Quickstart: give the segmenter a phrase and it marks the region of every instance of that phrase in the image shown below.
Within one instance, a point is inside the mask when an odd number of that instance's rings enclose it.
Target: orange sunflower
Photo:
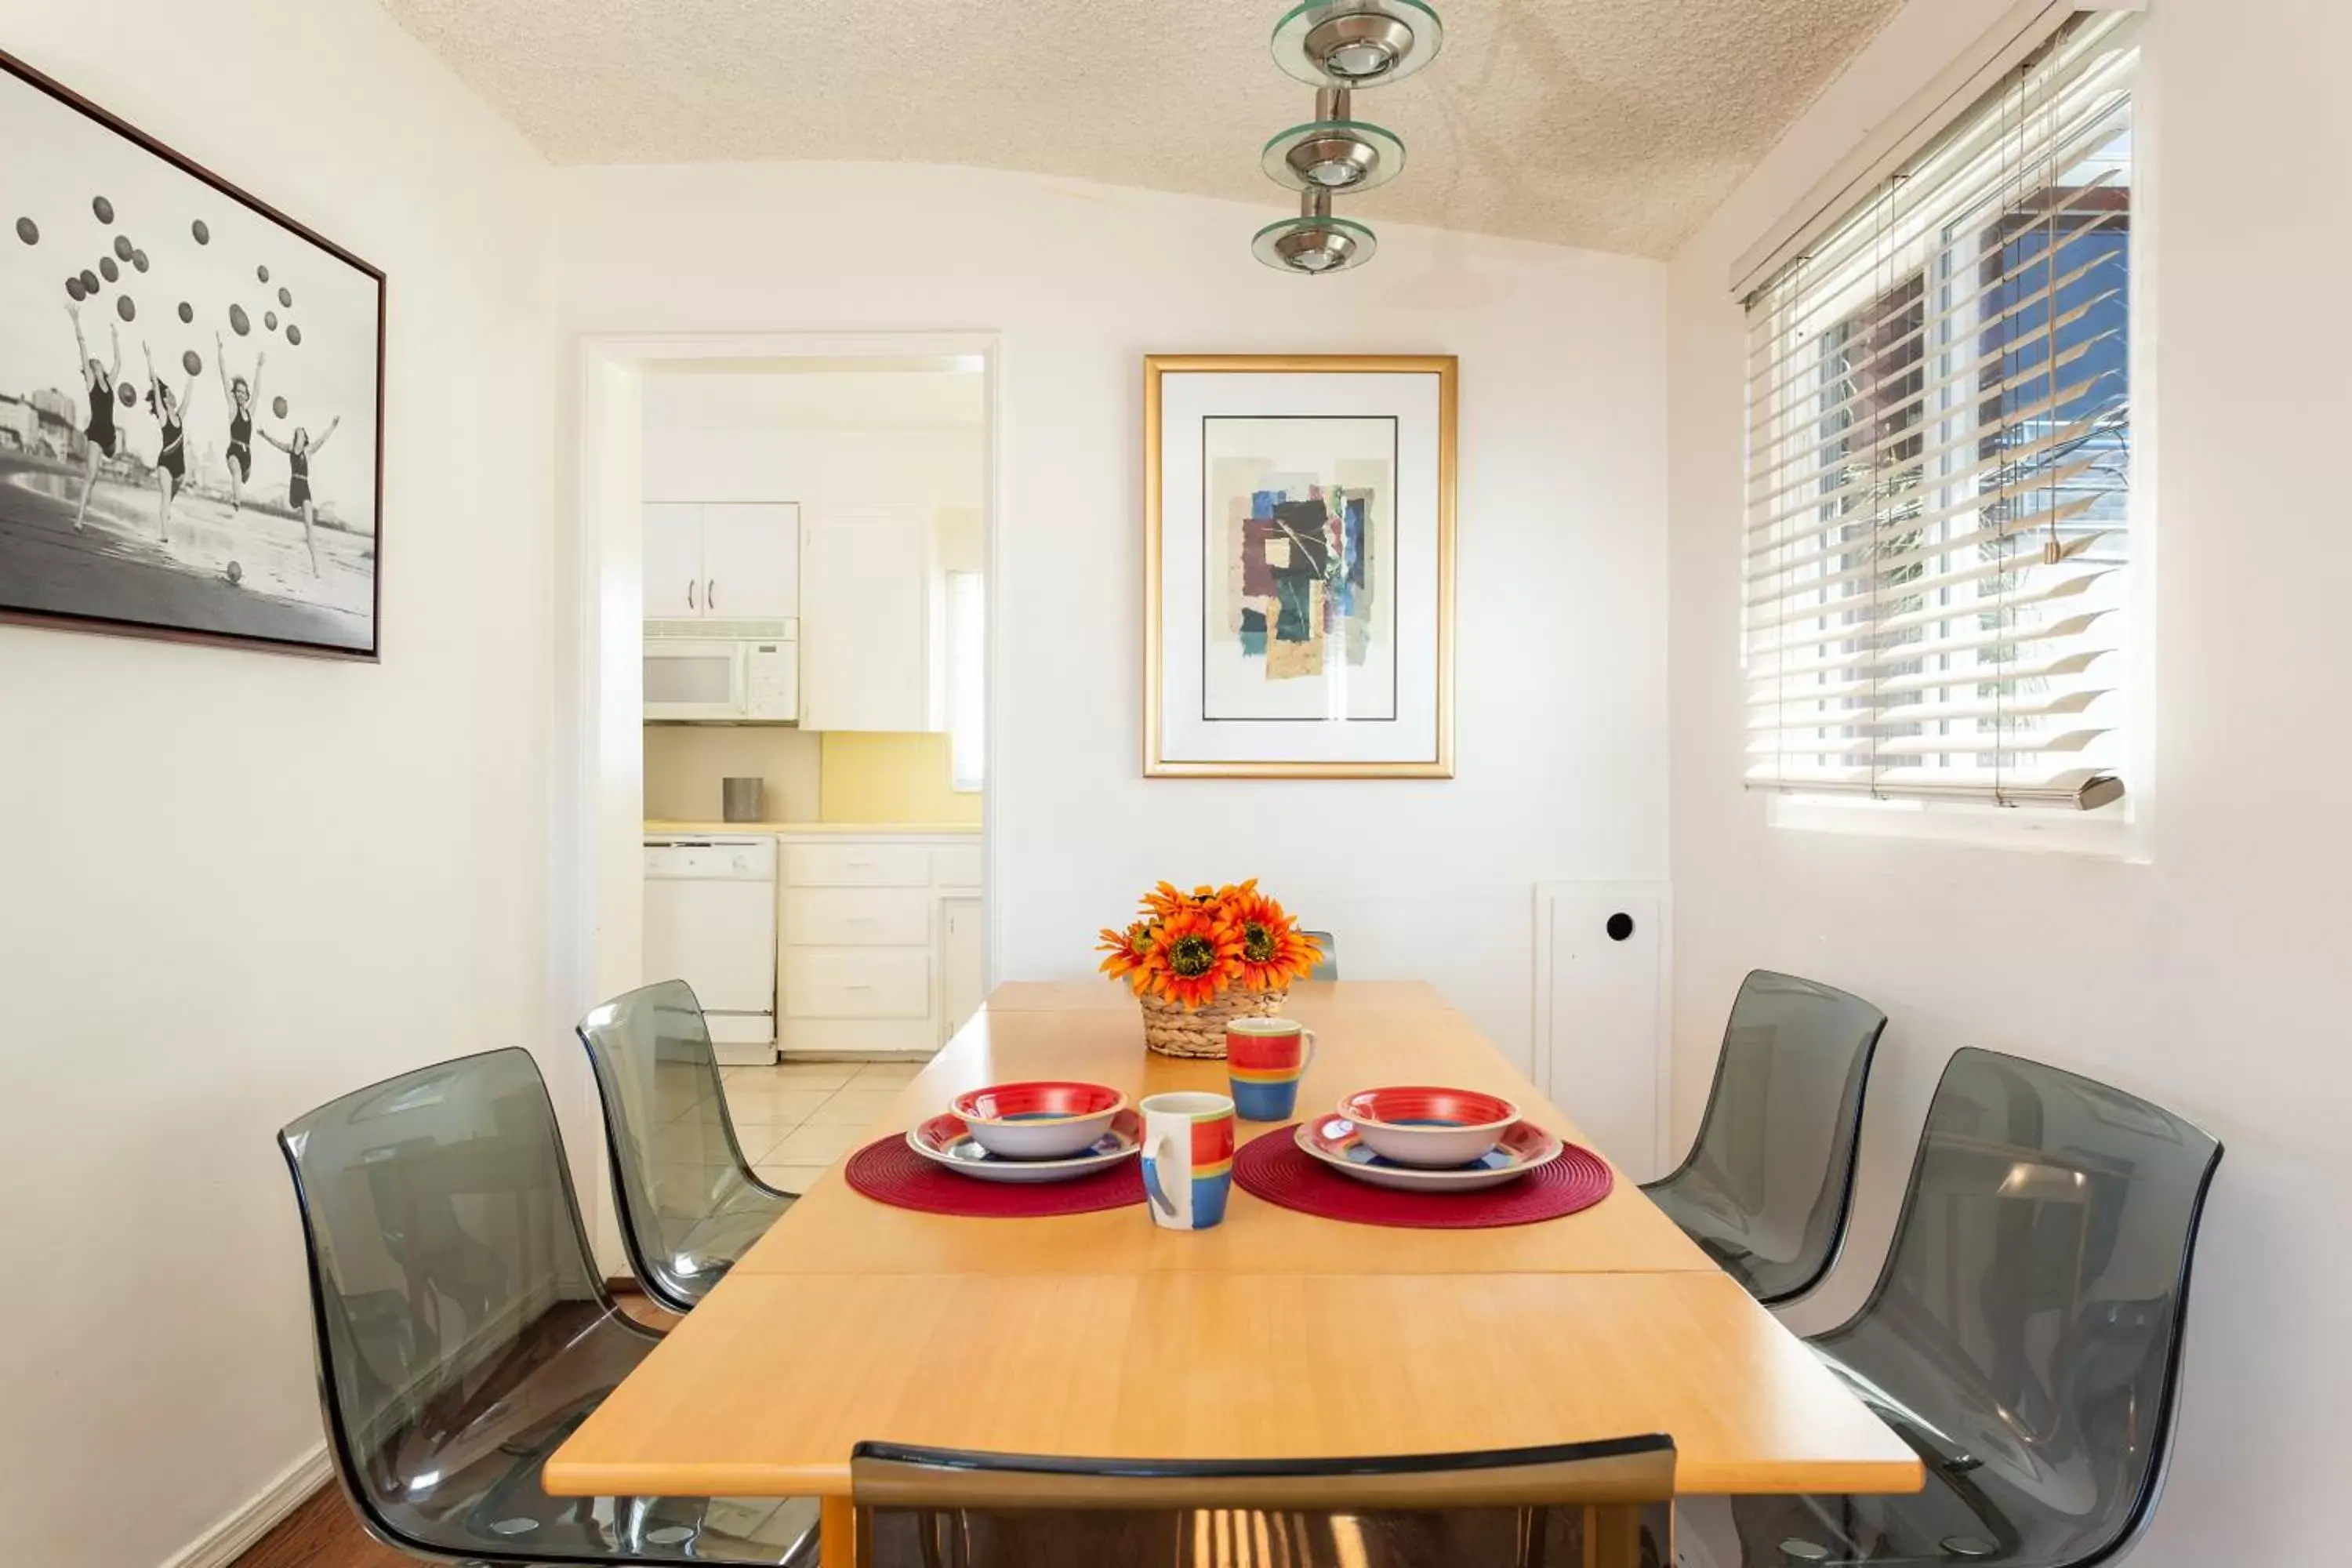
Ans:
[[[1238,934],[1206,906],[1187,905],[1160,921],[1157,935],[1140,967],[1146,981],[1139,989],[1193,1009],[1224,993],[1232,984],[1242,943]]]
[[[1122,931],[1107,927],[1100,931],[1097,950],[1106,953],[1098,967],[1101,972],[1115,978],[1125,978],[1143,967],[1152,946],[1152,930],[1148,922],[1139,920]]]
[[[1163,879],[1142,900],[1142,906],[1152,920],[1163,921],[1182,910],[1214,908],[1222,892],[1206,885],[1196,886],[1188,895]]]
[[[1255,879],[1227,892],[1223,906],[1227,923],[1239,941],[1238,971],[1242,987],[1254,992],[1284,988],[1310,973],[1322,955],[1317,942],[1299,931],[1296,918],[1288,914],[1276,900],[1256,892]]]

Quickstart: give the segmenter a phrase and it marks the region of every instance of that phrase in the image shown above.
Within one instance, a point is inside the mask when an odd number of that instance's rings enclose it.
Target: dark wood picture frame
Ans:
[[[362,663],[381,663],[383,563],[386,352],[388,303],[386,276],[382,269],[5,50],[0,48],[0,72],[89,120],[181,173],[361,274],[373,287],[375,324],[373,348],[373,569],[365,648],[80,613],[14,607],[0,598],[0,623],[133,637],[148,639],[253,649]]]

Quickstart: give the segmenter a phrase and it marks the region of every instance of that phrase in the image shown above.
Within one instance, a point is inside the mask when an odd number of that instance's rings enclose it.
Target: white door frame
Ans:
[[[559,464],[559,517],[570,518],[569,537],[558,540],[556,725],[551,836],[553,921],[551,1003],[564,1030],[598,1001],[642,984],[643,898],[642,584],[642,386],[647,369],[683,363],[801,360],[922,363],[977,359],[983,377],[983,537],[987,630],[987,790],[982,798],[983,898],[997,884],[994,783],[1001,776],[998,672],[1002,668],[999,418],[1002,339],[993,331],[884,333],[579,334],[576,348],[572,461]],[[621,1257],[611,1215],[609,1162],[593,1147],[573,1152],[574,1173],[591,1212],[591,1228],[609,1271]],[[993,984],[1001,942],[994,899],[986,898],[984,978]],[[584,1125],[603,1131],[593,1079],[582,1074]]]

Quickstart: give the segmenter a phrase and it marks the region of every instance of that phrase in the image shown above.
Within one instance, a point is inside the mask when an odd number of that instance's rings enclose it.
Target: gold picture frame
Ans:
[[[1457,455],[1458,359],[1452,355],[1148,355],[1144,362],[1144,702],[1143,770],[1146,776],[1332,779],[1452,778],[1454,774],[1453,705]],[[1427,755],[1366,760],[1171,757],[1166,734],[1165,584],[1162,569],[1167,544],[1164,381],[1171,374],[1313,375],[1349,374],[1434,377],[1434,612],[1432,645],[1426,651],[1434,673],[1433,713]]]

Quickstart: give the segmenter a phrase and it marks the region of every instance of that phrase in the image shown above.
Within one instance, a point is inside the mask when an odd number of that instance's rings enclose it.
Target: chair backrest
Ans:
[[[2210,1134],[2157,1104],[2047,1065],[1973,1047],[1955,1054],[1936,1090],[1887,1263],[1870,1300],[1854,1319],[1817,1342],[1863,1394],[1969,1501],[1982,1521],[1974,1537],[2022,1561],[2087,1562],[2108,1556],[2145,1525],[2158,1489],[2174,1408],[2189,1268],[2203,1202],[2223,1151]]]
[[[1335,935],[1329,931],[1302,931],[1302,934],[1315,941],[1320,952],[1320,957],[1307,977],[1310,981],[1324,982],[1337,981],[1340,978]]]
[[[1865,1086],[1886,1017],[1874,1005],[1842,990],[1796,976],[1759,970],[1745,977],[1731,1012],[1699,1133],[1683,1166],[1657,1184],[1675,1194],[1668,1209],[1766,1302],[1790,1300],[1812,1289],[1830,1269],[1844,1237],[1853,1191]]]
[[[465,1520],[487,1505],[515,1463],[500,1446],[575,1417],[568,1408],[538,1409],[530,1374],[560,1351],[575,1356],[607,1331],[641,1356],[643,1336],[621,1320],[593,1266],[544,1084],[528,1052],[514,1047],[425,1067],[334,1100],[282,1129],[278,1139],[293,1179],[308,1252],[323,1415],[339,1473],[371,1528],[412,1545],[482,1549]],[[569,1382],[560,1396],[575,1405],[593,1391]]]
[[[604,1112],[623,1237],[639,1281],[659,1303],[679,1313],[690,1310],[732,1262],[740,1236],[712,1220],[751,1206],[781,1213],[782,1199],[759,1182],[742,1154],[724,1098],[722,1080],[699,1003],[686,982],[672,979],[627,993],[590,1011],[575,1031],[590,1058]]]
[[[1589,1562],[1583,1545],[1602,1535],[1631,1545],[1631,1520],[1646,1508],[1654,1542],[1670,1539],[1663,1515],[1673,1499],[1675,1454],[1671,1437],[1654,1436],[1526,1449],[1310,1461],[1076,1459],[862,1443],[853,1450],[851,1471],[860,1568],[883,1561],[936,1561],[965,1568],[1043,1568],[1105,1563],[1215,1561],[1237,1568],[1303,1568],[1339,1561],[1379,1568],[1444,1563],[1454,1568]]]

